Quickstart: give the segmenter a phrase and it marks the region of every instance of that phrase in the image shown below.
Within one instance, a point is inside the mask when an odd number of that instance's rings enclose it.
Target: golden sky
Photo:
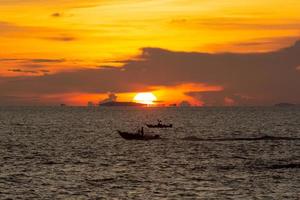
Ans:
[[[173,51],[194,52],[265,52],[279,49],[291,45],[300,37],[300,0],[254,0],[250,1],[240,0],[129,0],[0,0],[0,76],[4,77],[23,76],[43,76],[50,74],[71,71],[88,68],[97,68],[104,65],[115,66],[122,66],[123,61],[139,57],[142,48],[151,47],[166,49]]]

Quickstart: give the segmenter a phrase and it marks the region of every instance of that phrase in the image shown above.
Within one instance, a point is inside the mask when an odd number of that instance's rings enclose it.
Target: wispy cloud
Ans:
[[[42,26],[41,27],[35,26],[23,26],[7,22],[0,22],[0,36],[10,38],[13,36],[14,38],[27,39],[33,38],[36,39],[48,40],[66,42],[70,42],[78,40],[78,38],[74,36],[73,37],[71,33],[68,33],[69,31],[65,29],[55,28],[49,28]]]
[[[64,59],[54,59],[38,58],[34,59],[24,58],[0,58],[0,62],[5,62],[16,61],[20,61],[28,63],[61,63],[67,61]]]
[[[36,63],[59,63],[67,61],[64,59],[45,59],[41,58],[39,59],[29,59],[28,61]]]
[[[225,17],[221,18],[217,17],[213,18],[185,19],[174,19],[170,21],[170,25],[194,29],[198,29],[202,28],[207,29],[213,29],[222,30],[226,29],[233,30],[290,30],[300,30],[300,20],[296,19],[293,20],[289,19],[274,20],[268,19],[254,18],[232,17]]]
[[[289,46],[293,44],[296,41],[300,39],[300,35],[296,35],[298,36],[275,37],[271,37],[261,38],[256,36],[256,38],[251,39],[243,41],[229,43],[219,44],[212,44],[206,45],[206,48],[210,49],[213,51],[219,51],[223,49],[231,49],[231,51],[240,52],[263,52],[274,51],[280,49],[284,46]]]
[[[67,42],[71,42],[77,40],[77,38],[70,36],[54,36],[50,37],[45,37],[41,39],[43,39],[56,41]]]
[[[39,72],[34,70],[30,70],[16,69],[10,69],[7,71],[19,73],[25,73],[36,74]]]
[[[23,27],[19,26],[12,23],[1,21],[0,22],[0,36],[7,33],[14,32],[24,31],[26,29]]]

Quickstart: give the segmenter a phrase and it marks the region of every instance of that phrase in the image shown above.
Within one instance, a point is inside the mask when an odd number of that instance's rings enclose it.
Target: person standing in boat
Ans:
[[[158,119],[157,122],[158,120],[158,125],[162,125],[162,121]]]
[[[141,136],[144,136],[144,128],[142,126],[140,132]]]

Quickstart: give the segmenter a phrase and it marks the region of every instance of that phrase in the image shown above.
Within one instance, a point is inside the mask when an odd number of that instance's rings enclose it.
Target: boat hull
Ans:
[[[166,125],[157,125],[147,124],[145,125],[149,128],[171,128],[174,126],[172,124]]]
[[[127,140],[153,140],[160,139],[160,136],[158,135],[143,135],[136,133],[130,133],[126,132],[118,131],[119,135],[123,138]]]

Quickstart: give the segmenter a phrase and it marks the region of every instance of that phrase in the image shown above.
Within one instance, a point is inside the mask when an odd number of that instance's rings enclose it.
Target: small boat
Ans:
[[[154,125],[150,124],[146,124],[147,127],[150,128],[171,128],[174,126],[171,124],[166,125],[164,124],[158,124]]]
[[[132,133],[120,131],[118,129],[118,132],[122,138],[126,139],[127,140],[148,140],[161,139],[159,135],[148,135],[146,134],[144,135],[140,133]]]
[[[158,124],[147,124],[145,125],[149,128],[171,128],[174,126],[171,124],[162,124],[160,120],[158,120]]]

